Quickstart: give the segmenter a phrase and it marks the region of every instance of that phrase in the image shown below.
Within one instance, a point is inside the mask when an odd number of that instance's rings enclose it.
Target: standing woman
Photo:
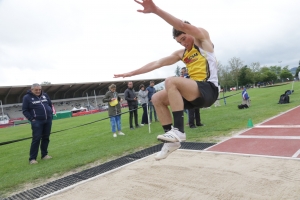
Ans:
[[[117,137],[117,133],[116,132],[118,129],[118,135],[125,135],[125,134],[121,132],[121,109],[120,102],[122,102],[122,99],[119,97],[117,92],[116,91],[116,85],[113,84],[109,86],[109,91],[106,93],[104,98],[103,99],[103,103],[107,103],[108,101],[108,114],[110,118],[111,128],[113,133],[113,137]],[[117,127],[117,130],[116,129]]]
[[[148,100],[148,90],[145,90],[145,88],[143,84],[142,83],[139,87],[139,89],[140,89],[138,94],[140,101],[141,104],[143,108],[143,112],[141,126],[144,126],[144,124],[148,124],[147,106]]]

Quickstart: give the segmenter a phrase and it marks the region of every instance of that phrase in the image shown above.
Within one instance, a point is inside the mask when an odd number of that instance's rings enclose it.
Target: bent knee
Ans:
[[[165,79],[165,86],[172,84],[172,82],[173,82],[175,77],[169,77]]]
[[[153,94],[153,96],[151,98],[151,100],[154,105],[161,101],[161,98],[159,94],[157,93]]]
[[[153,95],[151,99],[151,100],[153,104],[153,105],[157,105],[163,103],[167,100],[168,97],[166,92],[164,90],[159,92],[158,92]]]
[[[177,84],[181,82],[178,81],[182,79],[179,77],[169,77],[165,79],[165,85],[166,89],[170,88],[171,87],[177,87]]]

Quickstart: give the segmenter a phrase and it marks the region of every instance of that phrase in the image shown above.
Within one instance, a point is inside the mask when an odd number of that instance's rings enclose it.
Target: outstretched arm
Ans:
[[[201,41],[203,41],[207,39],[209,39],[209,35],[207,31],[206,30],[202,28],[198,28],[192,25],[184,23],[183,21],[175,17],[156,6],[152,0],[144,0],[141,2],[134,0],[136,2],[144,7],[144,9],[142,10],[138,10],[138,12],[147,13],[153,13],[157,15],[163,19],[168,23],[173,26],[176,30],[179,30],[192,36]]]
[[[125,77],[129,77],[137,75],[146,73],[162,67],[165,66],[170,65],[175,63],[181,59],[179,55],[182,55],[183,50],[178,50],[180,51],[177,51],[172,54],[171,55],[153,62],[149,63],[142,67],[136,70],[129,72],[121,74],[114,74],[114,78]]]

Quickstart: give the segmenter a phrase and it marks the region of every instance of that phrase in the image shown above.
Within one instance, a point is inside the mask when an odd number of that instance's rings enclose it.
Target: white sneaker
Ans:
[[[120,135],[124,136],[125,134],[123,132],[119,132],[118,135]]]
[[[140,124],[140,126],[144,126],[144,124]]]
[[[158,135],[157,138],[159,140],[163,142],[173,142],[171,143],[178,142],[182,142],[186,140],[186,134],[181,132],[176,128],[171,127],[173,128],[172,129],[166,133],[162,135]]]
[[[164,143],[163,147],[162,147],[161,151],[156,154],[155,159],[158,160],[164,159],[171,153],[181,147],[181,146],[180,142],[176,142],[174,143]]]
[[[113,137],[117,137],[117,134],[115,133],[114,132]]]

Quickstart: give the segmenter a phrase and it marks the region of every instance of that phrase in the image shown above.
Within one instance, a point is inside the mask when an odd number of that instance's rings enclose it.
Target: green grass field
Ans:
[[[96,164],[100,164],[107,161],[159,143],[156,139],[157,135],[162,133],[162,128],[158,122],[151,124],[152,133],[148,134],[148,126],[133,130],[129,130],[128,113],[122,116],[122,122],[123,132],[127,135],[113,138],[111,133],[109,119],[89,125],[57,133],[50,135],[49,155],[53,156],[54,159],[43,161],[38,158],[39,165],[28,165],[28,157],[31,140],[27,140],[6,145],[0,146],[0,198],[5,197],[21,190],[27,185],[31,186],[44,183],[51,178],[56,178],[68,172],[73,172],[84,169]],[[294,86],[295,93],[290,96],[290,104],[281,105],[277,104],[280,96],[286,90],[291,88],[291,84],[281,86],[247,90],[251,99],[251,106],[249,109],[239,110],[236,106],[241,103],[241,94],[228,98],[226,107],[222,99],[220,102],[222,106],[216,108],[213,106],[209,109],[201,110],[201,119],[205,126],[192,129],[186,127],[187,141],[210,141],[215,142],[217,138],[227,136],[234,132],[247,128],[248,119],[251,118],[254,124],[261,122],[266,119],[299,105],[300,103],[300,82],[296,82]],[[107,112],[96,114],[53,121],[52,132],[80,125],[107,117]],[[30,125],[22,125],[14,127],[0,129],[0,142],[19,139],[31,136],[31,130]],[[143,111],[139,108],[139,120]],[[235,93],[236,92],[227,92],[225,96]],[[128,109],[123,109],[124,113]]]

